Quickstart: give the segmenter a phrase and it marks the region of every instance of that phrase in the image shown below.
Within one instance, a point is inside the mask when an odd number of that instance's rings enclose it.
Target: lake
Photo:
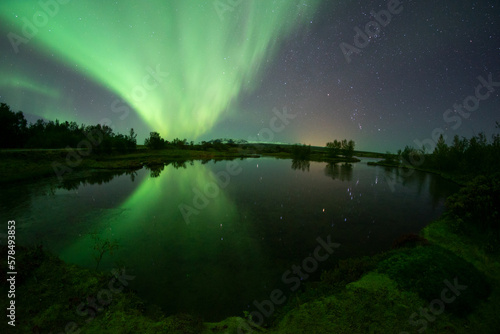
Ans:
[[[405,233],[417,233],[443,212],[445,198],[458,189],[456,185],[435,175],[415,171],[407,173],[397,169],[367,166],[368,158],[354,164],[332,164],[261,158],[228,161],[198,161],[172,164],[130,172],[90,171],[75,174],[61,185],[55,177],[35,182],[4,186],[0,192],[2,221],[16,219],[17,243],[23,245],[42,244],[67,262],[94,269],[97,263],[93,256],[96,235],[102,240],[116,241],[120,246],[113,254],[105,253],[98,270],[108,271],[123,266],[128,274],[136,277],[129,284],[144,300],[161,306],[167,314],[183,312],[201,316],[205,321],[217,321],[226,317],[254,311],[253,301],[268,299],[272,290],[279,289],[286,294],[303,282],[317,279],[321,271],[332,267],[341,258],[374,254],[391,248],[394,240]],[[292,265],[302,265],[304,260],[313,256],[319,244],[318,238],[338,244],[332,255],[321,249],[325,261],[309,264],[306,275],[292,273]]]

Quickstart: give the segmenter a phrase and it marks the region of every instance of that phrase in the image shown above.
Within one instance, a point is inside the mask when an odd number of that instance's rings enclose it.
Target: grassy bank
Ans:
[[[323,272],[320,281],[304,283],[305,289],[290,296],[285,304],[275,306],[274,311],[262,329],[249,326],[242,317],[232,317],[217,323],[208,323],[193,315],[179,314],[164,314],[159,308],[144,303],[128,286],[127,281],[134,279],[125,272],[101,273],[67,264],[37,246],[16,249],[17,276],[16,281],[16,326],[8,332],[21,333],[137,333],[237,333],[238,328],[254,328],[252,332],[283,333],[435,333],[497,333],[500,325],[500,250],[498,243],[499,236],[496,203],[499,188],[498,179],[482,178],[477,179],[451,198],[448,211],[421,231],[420,235],[406,235],[395,241],[392,250],[368,257],[341,260],[334,269]],[[0,277],[4,291],[8,290],[5,270]],[[243,316],[241,310],[234,310],[234,314]],[[7,267],[5,258],[1,260],[3,268]],[[7,246],[2,246],[2,252],[7,253]],[[482,204],[478,212],[472,209]]]
[[[244,158],[257,156],[250,152],[237,149],[226,151],[168,150],[151,150],[141,149],[134,152],[125,154],[115,153],[104,155],[98,155],[92,154],[87,156],[85,151],[67,150],[17,150],[0,152],[0,183],[27,180],[51,176],[56,176],[58,171],[63,175],[68,172],[89,169],[127,169],[132,170],[139,169],[146,165],[157,165],[175,161]]]
[[[491,253],[481,247],[482,241],[479,234],[474,238],[456,234],[450,226],[454,223],[448,218],[443,217],[424,228],[421,234],[428,240],[407,245],[402,248],[371,257],[341,261],[335,270],[324,272],[321,282],[309,284],[306,291],[295,296],[292,303],[278,315],[269,333],[418,333],[425,331],[427,333],[497,333],[500,323],[498,316],[500,309],[500,257],[498,252]],[[450,284],[459,286],[455,295],[451,291]]]
[[[413,170],[415,170],[433,174],[438,175],[444,178],[457,184],[462,186],[466,185],[471,178],[471,176],[460,173],[448,173],[441,170],[419,167],[411,165],[404,165],[396,161],[388,160],[390,161],[384,159],[377,162],[368,162],[367,165],[372,166],[380,166],[390,168],[398,168],[404,170],[408,175]]]
[[[217,151],[213,149],[205,150],[180,150],[176,149],[150,150],[142,148],[130,153],[91,154],[83,150],[66,149],[50,150],[0,150],[0,183],[14,182],[67,174],[73,171],[93,169],[120,169],[135,170],[147,166],[161,165],[175,161],[180,161],[220,159],[253,158],[263,156],[268,156],[285,159],[293,159],[293,155],[288,147],[269,145],[252,145],[236,146],[223,150]],[[314,149],[307,160],[332,163],[351,162],[359,162],[357,158],[328,158],[326,151]]]
[[[309,284],[305,292],[296,295],[291,302],[277,314],[269,333],[422,333],[497,333],[500,326],[500,252],[499,242],[500,236],[497,205],[500,194],[499,174],[489,177],[478,177],[448,199],[448,208],[441,218],[425,227],[419,235],[402,236],[394,244],[394,250],[369,257],[340,261],[336,269],[324,272],[320,282]]]
[[[307,283],[305,291],[292,296],[284,306],[277,306],[269,324],[265,326],[265,333],[417,333],[423,328],[428,333],[497,333],[500,323],[500,253],[485,249],[481,232],[471,236],[457,234],[449,217],[445,216],[425,227],[420,238],[403,238],[398,244],[400,248],[374,256],[340,261],[336,269],[324,272],[319,282]],[[232,317],[218,323],[207,323],[194,316],[185,314],[167,315],[154,306],[145,304],[129,289],[119,282],[128,280],[126,272],[117,272],[126,279],[116,279],[111,273],[100,273],[64,263],[39,247],[17,249],[18,272],[16,290],[16,326],[9,333],[45,333],[49,332],[94,333],[236,333],[239,326],[246,328],[241,317]],[[453,285],[458,284],[457,295],[452,291],[446,281]],[[2,277],[2,284],[7,290],[6,277]],[[446,297],[448,302],[438,302]],[[442,291],[447,288],[447,292],[443,296]]]
[[[41,246],[35,246],[31,248],[16,248],[16,259],[18,275],[16,277],[16,316],[15,327],[3,324],[4,329],[8,327],[8,333],[114,333],[191,333],[195,334],[214,333],[232,333],[244,319],[235,317],[226,319],[219,323],[205,323],[199,318],[187,314],[169,315],[162,314],[161,310],[151,305],[145,305],[127,286],[128,280],[133,280],[133,276],[129,276],[123,268],[112,273],[101,273],[65,263],[49,253],[45,252]],[[1,277],[3,291],[8,291],[6,277]],[[7,246],[1,247],[2,254],[7,254]],[[6,260],[2,259],[2,267],[7,268]],[[2,304],[5,310],[8,306],[5,299]]]

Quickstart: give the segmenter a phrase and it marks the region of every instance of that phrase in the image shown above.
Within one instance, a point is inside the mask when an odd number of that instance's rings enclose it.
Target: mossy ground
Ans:
[[[1,333],[134,333],[173,333],[180,334],[227,333],[234,332],[243,319],[236,317],[227,319],[219,323],[205,323],[199,318],[187,314],[165,315],[155,306],[145,305],[131,290],[119,285],[119,281],[110,273],[102,273],[67,264],[45,251],[41,247],[23,248],[16,247],[16,263],[18,263],[16,282],[16,327],[9,326],[3,321]],[[2,291],[7,292],[6,277],[2,277]],[[4,299],[1,306],[6,308],[8,300]],[[7,254],[7,248],[3,245],[2,253]],[[1,267],[6,268],[6,261],[4,260]]]
[[[337,269],[323,273],[321,282],[309,285],[307,290],[294,298],[295,305],[283,313],[279,313],[268,333],[419,333],[424,331],[428,333],[497,333],[500,326],[500,253],[488,251],[480,242],[485,237],[479,232],[473,236],[454,233],[452,221],[446,216],[428,225],[421,234],[429,240],[429,245],[398,249],[372,257],[360,259],[351,259],[339,264]],[[443,280],[448,280],[452,285],[456,277],[459,285],[468,286],[450,303],[443,302],[444,310],[439,309],[439,303],[434,300],[441,300],[441,292],[448,287]],[[420,314],[421,310],[432,308],[436,313],[426,313]],[[449,289],[445,294],[447,298],[452,296]]]
[[[84,151],[76,151],[72,149],[44,150],[0,150],[0,183],[26,181],[49,176],[57,176],[52,164],[57,163],[65,174],[68,170],[75,171],[94,169],[123,169],[134,170],[139,169],[146,165],[160,165],[174,161],[225,159],[243,158],[265,156],[270,156],[281,159],[292,159],[292,153],[274,150],[272,145],[257,145],[246,147],[231,147],[223,151],[211,149],[204,151],[200,150],[176,149],[150,150],[142,148],[130,153],[90,154]],[[334,163],[347,162],[359,162],[357,158],[328,158],[326,153],[318,149],[313,151],[309,160],[314,161]],[[359,152],[361,156],[377,156],[377,153]]]
[[[497,333],[500,326],[500,259],[499,251],[491,252],[477,242],[480,235],[467,236],[454,233],[449,218],[444,217],[424,228],[421,235],[429,240],[429,244],[393,250],[375,256],[340,261],[336,269],[322,273],[321,282],[310,282],[305,290],[290,297],[287,304],[277,308],[273,317],[262,330],[268,333],[416,333],[424,329],[429,333]],[[79,333],[148,333],[235,333],[244,320],[238,316],[216,323],[207,323],[194,316],[182,314],[176,315],[166,315],[153,306],[144,304],[133,292],[126,288],[121,292],[111,294],[112,298],[107,305],[100,305],[96,311],[81,305],[92,305],[100,291],[107,288],[114,275],[94,271],[67,264],[47,253],[40,247],[17,249],[18,273],[16,285],[16,328],[9,327],[9,333]],[[432,321],[420,314],[421,309],[429,308],[433,300],[441,298],[441,291],[447,287],[443,280],[453,281],[455,277],[467,288],[450,303],[445,303],[444,312],[437,314],[428,313]],[[6,279],[2,276],[2,285],[6,291]]]
[[[420,233],[429,243],[394,250],[374,256],[340,261],[336,269],[324,272],[320,282],[307,283],[305,290],[290,297],[285,305],[278,307],[266,325],[254,332],[286,333],[416,333],[425,331],[429,333],[497,333],[500,326],[500,253],[498,245],[485,243],[491,233],[471,227],[464,233],[459,230],[455,219],[446,214],[428,226]],[[192,315],[166,315],[152,305],[146,305],[131,291],[126,288],[119,293],[112,293],[110,302],[96,309],[88,308],[103,289],[108,289],[114,275],[94,271],[67,264],[38,247],[17,249],[16,258],[18,275],[16,281],[16,328],[8,326],[9,333],[137,333],[235,333],[244,320],[238,316],[216,323],[207,323]],[[161,152],[151,153],[148,158],[143,154],[110,157],[87,161],[96,168],[104,166],[161,161],[179,153],[171,151],[166,154]],[[442,298],[441,291],[446,288],[445,279],[453,283],[455,278],[466,287],[451,303],[446,303],[442,313],[422,315],[422,310],[431,307],[431,303]],[[38,160],[48,162],[64,157],[65,152],[55,152],[51,159],[44,152]],[[4,270],[0,275],[2,290],[7,291],[6,275]],[[6,257],[0,261],[6,269]],[[7,254],[7,249],[3,246],[1,254]],[[2,299],[2,307],[6,307],[7,300]],[[4,320],[2,327],[8,327]]]

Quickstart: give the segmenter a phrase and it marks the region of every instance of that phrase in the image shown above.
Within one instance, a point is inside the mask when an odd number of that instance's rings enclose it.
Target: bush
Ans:
[[[465,187],[455,194],[448,198],[446,204],[451,216],[456,220],[462,229],[466,228],[464,224],[473,224],[483,230],[488,231],[494,230],[497,234],[500,230],[500,221],[498,203],[500,203],[500,172],[490,177],[481,176],[477,177]]]
[[[463,316],[469,313],[478,305],[481,300],[486,298],[490,292],[490,288],[483,274],[472,265],[451,252],[433,244],[432,246],[425,246],[399,251],[389,258],[381,262],[378,267],[379,272],[387,274],[392,279],[397,282],[400,288],[416,293],[423,299],[429,302],[441,298],[441,292],[447,287],[444,281],[449,280],[452,285],[456,277],[458,284],[467,286],[453,302],[445,305],[447,311],[451,311],[457,315]]]

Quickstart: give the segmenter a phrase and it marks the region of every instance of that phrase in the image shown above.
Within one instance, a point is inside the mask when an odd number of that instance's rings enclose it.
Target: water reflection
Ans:
[[[156,178],[159,177],[162,171],[164,170],[165,164],[161,163],[163,164],[150,165],[146,165],[145,168],[149,170],[151,179],[152,178]]]
[[[310,169],[310,161],[306,160],[293,159],[292,162],[291,168],[294,170],[309,171]]]
[[[353,165],[349,163],[341,163],[343,164],[335,163],[328,163],[325,167],[324,171],[325,175],[326,175],[330,177],[334,180],[338,179],[342,181],[351,181],[352,179]]]
[[[116,176],[126,175],[130,177],[131,182],[134,182],[137,175],[137,171],[123,170],[104,170],[102,171],[88,171],[79,173],[75,173],[75,175],[66,178],[56,187],[68,190],[75,190],[82,186],[89,185],[100,185],[111,182]]]
[[[149,171],[150,177],[145,179],[129,198],[116,210],[103,214],[92,222],[93,229],[99,231],[99,237],[103,240],[117,240],[122,247],[112,256],[105,257],[99,266],[103,270],[112,268],[120,258],[131,274],[137,276],[133,283],[141,295],[148,300],[163,306],[167,312],[176,312],[180,310],[196,314],[203,314],[212,320],[227,314],[229,308],[244,309],[244,301],[253,298],[273,266],[261,252],[259,245],[248,230],[251,225],[243,225],[236,207],[232,200],[220,188],[216,196],[206,190],[215,184],[214,174],[208,166],[200,163],[195,163],[187,169],[175,169],[186,164],[157,167],[154,172]],[[63,260],[88,267],[94,266],[92,255],[92,237],[87,234],[73,241],[59,253]],[[188,225],[179,209],[179,204],[192,207]],[[223,299],[225,307],[207,310],[207,304],[218,304]]]
[[[111,256],[107,253],[98,268],[105,271],[121,263],[135,277],[134,287],[145,300],[161,305],[167,313],[185,312],[203,315],[205,319],[216,320],[232,315],[239,315],[254,299],[264,300],[274,288],[280,288],[281,276],[292,264],[300,263],[317,244],[316,238],[331,235],[333,240],[342,244],[335,254],[342,257],[366,255],[391,247],[394,240],[402,234],[418,231],[442,211],[444,198],[456,189],[439,177],[423,173],[404,174],[396,169],[387,170],[362,164],[329,164],[296,160],[281,160],[263,158],[232,161],[185,161],[149,166],[136,172],[110,171],[81,173],[59,185],[56,178],[39,183],[6,187],[0,190],[1,199],[17,198],[19,202],[1,208],[1,218],[14,217],[19,223],[18,238],[27,244],[41,241],[64,260],[94,269],[92,232],[96,232],[102,240],[117,240],[121,247]],[[393,181],[392,189],[384,179]],[[229,174],[228,169],[242,172]],[[18,195],[19,189],[26,193]]]
[[[393,191],[397,191],[398,187],[401,185],[405,187],[410,187],[415,190],[417,195],[430,195],[432,206],[432,208],[436,208],[443,202],[443,198],[447,197],[449,193],[450,182],[440,177],[427,173],[411,169],[405,168],[383,167],[385,174],[385,180],[390,184]]]

